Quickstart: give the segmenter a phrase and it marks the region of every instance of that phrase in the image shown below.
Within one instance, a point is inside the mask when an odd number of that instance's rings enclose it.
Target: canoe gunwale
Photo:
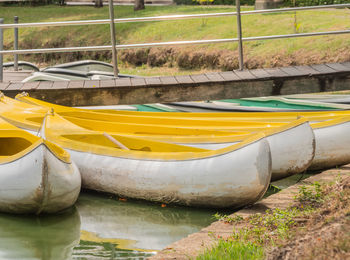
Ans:
[[[349,121],[350,121],[350,116],[340,116],[333,119],[331,119],[326,121],[314,123],[311,124],[311,126],[313,129],[317,129],[331,127],[335,125],[346,123]]]
[[[41,145],[43,145],[58,159],[65,163],[71,163],[70,156],[65,150],[46,140],[42,138],[29,133],[24,130],[12,125],[5,120],[0,117],[0,138],[12,138],[16,139],[16,138],[25,140],[30,143],[29,145],[18,152],[12,155],[0,156],[0,164],[3,164],[13,162],[25,156],[34,150]]]
[[[19,160],[24,157],[28,154],[32,152],[42,145],[43,145],[43,141],[41,138],[26,148],[19,152],[13,155],[7,156],[0,156],[0,165],[11,163]],[[1,131],[0,134],[1,136]]]
[[[49,142],[41,138],[35,142],[31,145],[19,152],[13,155],[9,156],[0,156],[0,165],[14,162],[22,158],[42,145],[44,145],[50,153],[56,157],[56,158],[65,163],[70,164],[72,163],[71,159],[69,155],[66,151],[62,149],[65,153],[61,155],[56,151],[53,149],[53,145],[47,143]],[[0,133],[0,139],[1,137],[1,131]]]
[[[154,161],[175,161],[204,159],[230,153],[245,147],[253,143],[258,142],[266,137],[264,133],[258,133],[251,136],[239,143],[223,148],[216,150],[209,150],[201,152],[149,152],[129,150],[122,150],[100,145],[94,145],[92,150],[92,146],[84,142],[74,141],[76,140],[71,141],[65,138],[62,138],[62,133],[57,134],[56,130],[47,126],[46,120],[50,119],[51,115],[45,119],[42,135],[46,138],[53,141],[64,148],[76,151],[90,153],[105,156],[109,156],[128,159],[132,159]],[[87,129],[85,133],[90,133]],[[140,138],[132,138],[136,139],[143,140]]]

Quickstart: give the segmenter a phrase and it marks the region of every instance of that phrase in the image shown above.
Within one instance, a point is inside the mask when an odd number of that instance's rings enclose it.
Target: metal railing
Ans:
[[[343,4],[327,5],[300,7],[246,11],[240,11],[240,0],[236,0],[237,11],[234,12],[199,14],[179,15],[158,16],[154,17],[123,18],[114,19],[112,14],[111,19],[95,20],[68,21],[56,22],[27,23],[1,24],[1,18],[0,20],[0,83],[2,80],[3,71],[2,64],[2,55],[15,55],[24,54],[47,53],[68,52],[91,51],[97,51],[116,50],[138,48],[161,47],[181,45],[210,44],[216,43],[239,42],[239,58],[240,70],[243,70],[243,50],[242,43],[245,41],[252,41],[267,40],[289,38],[327,35],[344,34],[350,33],[350,29],[335,31],[300,33],[280,35],[275,35],[251,37],[242,37],[241,33],[242,29],[240,18],[241,15],[263,14],[270,13],[279,13],[295,11],[350,7],[350,4]],[[15,29],[28,27],[61,26],[82,25],[105,24],[122,23],[137,22],[148,22],[202,18],[223,17],[227,17],[228,16],[237,16],[237,28],[238,36],[237,38],[202,40],[179,41],[152,43],[128,44],[116,44],[114,49],[113,39],[112,41],[112,45],[76,47],[51,48],[14,50],[3,50],[2,46],[3,42],[3,29]],[[111,29],[111,39],[115,36],[115,32]]]

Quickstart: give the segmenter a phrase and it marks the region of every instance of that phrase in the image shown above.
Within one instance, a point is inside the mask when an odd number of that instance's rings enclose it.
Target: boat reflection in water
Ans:
[[[71,259],[73,248],[79,244],[80,234],[80,219],[79,214],[75,207],[58,214],[47,216],[34,217],[30,216],[20,216],[4,214],[0,214],[0,259],[22,259],[20,260],[35,259],[50,260]]]
[[[141,258],[149,256],[164,248],[168,245],[192,233],[196,232],[213,221],[212,216],[216,211],[182,207],[163,207],[159,204],[154,204],[142,201],[119,201],[115,198],[109,199],[104,195],[99,195],[96,193],[82,193],[78,201],[77,206],[81,219],[81,238],[80,245],[74,251],[74,256],[89,255],[95,257],[127,257],[139,257]]]
[[[36,217],[5,214],[0,214],[0,260],[56,260],[79,259],[143,259],[154,254],[171,243],[199,230],[213,221],[212,216],[216,211],[183,207],[163,206],[141,201],[130,201],[124,202],[104,195],[89,193],[81,193],[76,206],[59,214]]]

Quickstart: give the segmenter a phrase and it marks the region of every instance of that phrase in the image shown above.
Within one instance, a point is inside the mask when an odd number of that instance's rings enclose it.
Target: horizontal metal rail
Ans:
[[[141,22],[166,21],[169,20],[195,19],[196,18],[206,18],[217,17],[234,16],[238,14],[235,12],[227,12],[223,13],[216,13],[200,14],[178,15],[159,16],[151,17],[127,18],[122,18],[114,19],[115,24],[116,23]],[[101,20],[88,20],[70,21],[52,22],[30,23],[6,24],[0,25],[0,28],[6,29],[13,28],[38,27],[64,26],[77,25],[110,24],[110,19],[103,19]],[[261,14],[268,13],[275,13],[295,11],[310,10],[320,9],[335,8],[341,8],[350,7],[350,4],[337,4],[335,5],[324,5],[316,6],[298,7],[275,9],[258,10],[248,11],[242,11],[241,15]]]
[[[116,45],[116,49],[129,49],[138,48],[161,47],[183,45],[188,45],[209,44],[218,43],[237,42],[239,38],[229,38],[227,39],[198,40],[186,41],[160,42],[161,43],[150,43],[132,44]],[[8,55],[13,54],[25,54],[48,53],[68,52],[89,51],[104,51],[111,50],[112,46],[108,45],[109,46],[99,46],[77,47],[54,48],[38,49],[9,50],[4,51],[0,51],[0,54]],[[259,36],[255,37],[247,37],[241,39],[244,41],[253,41],[266,40],[279,39],[301,37],[319,36],[326,35],[345,34],[350,33],[350,30],[341,30],[339,31],[318,32],[306,33],[291,34],[283,35]]]

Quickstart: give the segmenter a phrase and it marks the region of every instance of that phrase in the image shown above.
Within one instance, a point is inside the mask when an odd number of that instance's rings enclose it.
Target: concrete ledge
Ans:
[[[23,91],[29,92],[30,96],[54,103],[71,106],[129,104],[140,104],[149,103],[224,99],[263,96],[297,94],[343,90],[350,90],[350,62],[340,63],[267,69],[220,72],[197,75],[138,78],[121,78],[113,80],[75,81],[61,81],[55,82],[43,81],[38,84],[28,83],[0,83],[0,91],[11,97]]]
[[[192,259],[214,244],[213,236],[215,237],[219,236],[225,238],[232,234],[234,226],[220,221],[216,221],[209,226],[201,230],[200,232],[192,234],[185,238],[169,245],[163,250],[156,255],[150,258],[151,260],[160,259]],[[350,179],[350,164],[336,169],[328,170],[304,180],[298,183],[264,199],[250,207],[235,212],[243,217],[248,217],[253,214],[262,213],[269,209],[279,208],[284,209],[295,204],[294,197],[298,192],[298,187],[301,185],[310,184],[316,181],[323,183],[328,183],[334,181],[339,174],[344,179]]]

